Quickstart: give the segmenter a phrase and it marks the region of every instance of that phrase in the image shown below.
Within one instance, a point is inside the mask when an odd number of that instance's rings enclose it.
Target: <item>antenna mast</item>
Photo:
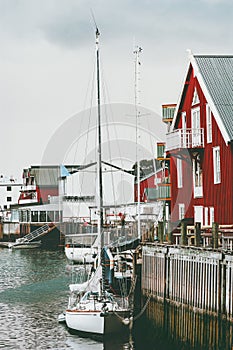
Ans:
[[[140,53],[142,52],[142,48],[138,46],[137,45],[134,51],[135,57],[135,105],[136,125],[136,153],[137,173],[137,204],[138,224],[137,222],[138,230],[138,238],[139,240],[141,236],[140,227],[141,226],[140,219],[140,168],[139,149],[139,120],[140,116],[139,103],[139,83],[140,77],[139,79],[140,72],[139,67],[140,69],[140,64],[141,64],[139,60]]]

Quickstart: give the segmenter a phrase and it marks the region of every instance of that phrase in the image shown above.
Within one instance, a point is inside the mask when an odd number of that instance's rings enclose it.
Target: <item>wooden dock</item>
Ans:
[[[148,329],[157,337],[163,336],[168,339],[185,344],[185,349],[209,349],[224,350],[233,349],[233,268],[233,253],[220,250],[209,248],[182,246],[172,246],[164,244],[152,243],[144,243],[141,248],[142,259],[141,260],[141,279],[142,305],[146,303],[150,296],[149,303],[147,306],[146,313]]]
[[[149,243],[142,246],[142,295],[151,295],[153,299],[162,302],[172,303],[178,305],[182,305],[192,310],[208,313],[210,315],[219,315],[231,321],[233,320],[233,255],[216,250],[194,247],[181,247],[169,246]]]

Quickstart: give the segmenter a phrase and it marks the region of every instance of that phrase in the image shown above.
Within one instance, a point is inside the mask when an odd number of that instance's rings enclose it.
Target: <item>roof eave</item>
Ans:
[[[189,71],[190,67],[190,63],[189,61],[188,66],[186,70],[186,73],[184,77],[182,87],[183,87],[179,96],[177,106],[176,104],[176,108],[174,114],[173,120],[171,126],[171,130],[169,131],[173,131],[175,128],[175,126],[178,115],[180,108],[181,103],[185,88],[185,85]]]

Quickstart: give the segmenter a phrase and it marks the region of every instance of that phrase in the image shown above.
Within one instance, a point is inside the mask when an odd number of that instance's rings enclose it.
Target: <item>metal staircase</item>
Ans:
[[[21,238],[18,238],[16,241],[16,243],[27,243],[33,241],[34,239],[39,237],[53,230],[56,226],[52,223],[48,224],[46,224],[33,231]]]

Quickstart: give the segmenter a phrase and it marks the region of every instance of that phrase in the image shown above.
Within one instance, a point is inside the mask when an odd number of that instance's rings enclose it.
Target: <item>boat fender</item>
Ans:
[[[128,318],[124,318],[123,320],[122,318],[122,323],[127,326],[130,324],[130,319]]]

